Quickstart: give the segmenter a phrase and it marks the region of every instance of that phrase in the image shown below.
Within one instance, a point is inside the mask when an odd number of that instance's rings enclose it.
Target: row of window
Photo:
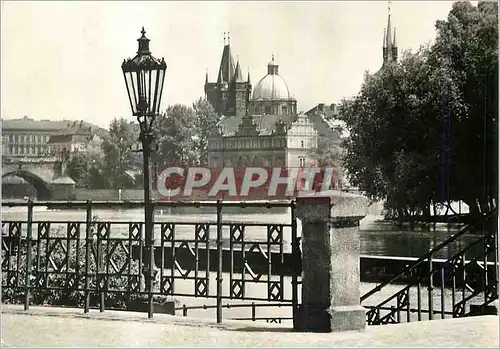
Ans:
[[[4,146],[5,155],[40,155],[44,154],[48,152],[48,148],[45,146],[14,146],[10,145],[6,147]]]
[[[272,148],[270,147],[279,148],[285,148],[287,143],[285,139],[268,139],[256,140],[258,139],[250,140],[239,139],[237,140],[226,140],[226,149],[251,149]],[[210,141],[210,149],[224,149],[224,142],[220,141]],[[300,148],[310,147],[314,146],[314,140],[308,140],[307,144],[304,140],[300,140]],[[295,140],[290,142],[289,147],[293,148],[297,147],[299,143]]]
[[[276,157],[254,157],[252,158],[248,156],[244,157],[240,156],[238,157],[233,157],[224,159],[225,166],[236,166],[240,167],[251,166],[281,166],[285,165],[285,161],[283,157],[280,156]],[[301,156],[297,159],[299,159],[299,167],[306,167],[306,157]],[[213,160],[214,164],[211,166],[220,166],[220,162],[218,157],[214,157]]]
[[[43,155],[59,153],[66,147],[66,145],[60,146],[55,145],[50,147],[46,146],[17,146],[9,145],[3,147],[4,151],[4,155]],[[79,152],[86,148],[77,145],[70,150],[72,151]]]
[[[232,139],[234,140],[216,141],[210,141],[210,149],[224,149],[224,145],[226,149],[254,149],[269,148],[273,147],[278,148],[284,148],[286,145],[286,139]]]
[[[255,105],[254,109],[253,107],[253,112],[257,114],[265,114],[269,115],[274,114],[278,114],[282,115],[293,114],[296,112],[293,107],[292,105],[289,109],[289,107],[285,105],[280,107],[278,106],[269,106]]]
[[[20,135],[16,134],[8,134],[10,135],[5,135],[3,136],[3,140],[4,144],[7,143],[46,143],[49,139],[50,135],[44,135],[36,134],[38,135],[33,134],[29,135],[21,134]]]

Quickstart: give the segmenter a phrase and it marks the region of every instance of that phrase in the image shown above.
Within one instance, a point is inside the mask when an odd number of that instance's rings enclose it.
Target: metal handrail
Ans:
[[[465,227],[457,233],[452,235],[446,240],[433,248],[423,256],[418,259],[413,265],[405,267],[403,271],[388,281],[382,283],[378,285],[360,297],[361,302],[362,302],[372,295],[382,290],[386,286],[393,283],[400,278],[408,274],[437,252],[448,245],[453,242],[466,233],[470,231],[471,228],[477,224],[470,224]],[[484,220],[488,220],[493,216],[498,213],[498,209],[496,207],[494,210],[484,216]]]
[[[443,268],[451,264],[455,260],[462,255],[468,250],[479,243],[479,242],[484,241],[485,237],[481,237],[476,240],[468,245],[460,251],[448,259],[447,258],[446,262],[440,267]],[[382,308],[382,306],[397,297],[397,295],[405,291],[419,282],[409,282],[405,287],[388,298],[381,302],[375,306],[364,306],[367,308]],[[427,276],[431,276],[437,272],[436,270],[432,270]],[[474,258],[468,262],[478,261],[479,258]],[[483,291],[479,291],[479,293],[481,292]]]

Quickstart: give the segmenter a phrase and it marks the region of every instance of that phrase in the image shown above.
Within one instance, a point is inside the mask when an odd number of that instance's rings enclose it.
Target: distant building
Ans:
[[[51,135],[47,143],[48,145],[48,153],[52,156],[60,156],[65,149],[68,153],[88,152],[91,145],[94,148],[100,148],[100,145],[104,136],[107,131],[101,128],[83,121],[72,121],[67,123],[66,127],[55,134]]]
[[[37,120],[24,116],[23,118],[17,119],[2,119],[2,136],[3,142],[2,153],[3,157],[38,157],[48,155],[48,146],[47,142],[52,135],[57,133],[62,129],[66,127],[67,121]]]
[[[60,149],[65,148],[70,149],[70,151],[78,151],[88,143],[85,129],[91,129],[92,139],[105,133],[106,131],[96,126],[84,121],[72,121],[64,120],[60,121],[46,120],[37,120],[24,116],[23,118],[17,119],[2,119],[2,155],[4,159],[27,158],[36,158],[56,155]]]
[[[233,167],[261,166],[306,167],[316,165],[310,150],[318,146],[318,133],[326,132],[322,129],[330,127],[326,122],[313,123],[307,114],[297,112],[297,102],[291,93],[285,80],[279,73],[279,67],[273,55],[267,66],[267,74],[258,81],[252,94],[252,87],[249,74],[246,80],[242,79],[239,61],[235,65],[233,60],[229,42],[224,47],[217,82],[213,83],[208,82],[208,73],[205,79],[205,91],[207,99],[221,116],[219,127],[210,137],[208,147],[210,167],[235,166]]]
[[[338,109],[336,104],[325,105],[324,103],[320,103],[305,113],[318,131],[318,135],[331,138],[336,138],[340,137],[340,133],[335,129],[340,125],[336,118],[338,114]],[[323,127],[324,124],[328,125],[328,127]]]

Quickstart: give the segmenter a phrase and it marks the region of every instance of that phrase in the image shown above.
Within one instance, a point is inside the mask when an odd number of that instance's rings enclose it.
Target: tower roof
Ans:
[[[389,1],[388,10],[388,19],[386,32],[385,37],[385,47],[389,49],[389,52],[392,48],[392,36],[391,17],[391,1]]]
[[[387,26],[384,30],[383,45],[383,65],[390,62],[397,61],[397,53],[396,30],[392,27],[391,18],[391,0],[388,3],[388,13]]]
[[[232,79],[234,75],[235,71],[235,66],[233,57],[231,51],[230,46],[229,41],[224,47],[222,56],[218,75],[219,77],[218,83],[224,82],[229,83]]]
[[[268,64],[268,74],[261,79],[257,84],[254,89],[252,99],[255,100],[267,100],[271,101],[284,100],[291,100],[292,98],[288,88],[287,84],[283,78],[279,75],[278,70],[278,65],[274,59],[274,53],[272,59]]]
[[[238,60],[236,65],[235,72],[233,77],[233,81],[238,83],[241,82],[245,82],[245,81],[242,76],[240,65]]]

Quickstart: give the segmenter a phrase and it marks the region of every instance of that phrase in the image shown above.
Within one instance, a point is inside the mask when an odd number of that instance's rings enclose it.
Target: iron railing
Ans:
[[[27,207],[27,221],[2,221],[2,283],[4,295],[14,298],[16,294],[23,294],[24,308],[28,309],[30,304],[43,302],[48,297],[57,293],[56,301],[65,305],[82,306],[85,312],[97,307],[103,312],[106,308],[126,307],[134,301],[138,301],[149,293],[144,288],[144,278],[141,273],[143,263],[149,256],[144,253],[144,222],[102,221],[93,216],[96,208],[141,208],[142,202],[32,202],[26,203],[14,202],[2,202],[3,207]],[[213,298],[216,302],[217,321],[222,322],[223,299],[276,302],[290,305],[294,314],[298,306],[298,293],[300,270],[293,272],[290,278],[285,277],[284,258],[285,243],[290,243],[292,253],[300,252],[295,219],[295,202],[162,202],[154,203],[154,207],[212,207],[216,210],[215,221],[189,223],[162,221],[154,222],[155,248],[155,258],[149,262],[158,267],[156,287],[151,293],[156,296],[179,296]],[[291,212],[291,222],[279,224],[223,221],[223,210],[227,207],[289,208]],[[33,219],[33,209],[37,207],[85,209],[86,220],[56,221],[42,221]],[[182,252],[192,258],[186,265],[175,255]],[[223,264],[229,269],[228,278],[223,279]],[[251,288],[263,287],[264,292],[252,292]],[[216,258],[211,258],[210,249],[216,250]]]
[[[252,315],[243,319],[262,319],[273,322],[294,318],[298,307],[301,264],[300,247],[295,212],[295,201],[287,202],[164,202],[153,203],[156,208],[171,207],[211,207],[215,209],[215,220],[202,222],[154,222],[154,232],[156,236],[155,258],[150,265],[159,265],[155,295],[198,297],[216,300],[214,305],[183,307],[183,315],[190,309],[216,309],[218,321],[222,321],[222,308],[250,308]],[[2,202],[3,207],[27,207],[27,221],[2,221],[2,278],[3,294],[15,298],[19,293],[26,310],[33,303],[41,302],[55,293],[59,294],[58,302],[83,307],[86,313],[92,308],[107,309],[126,306],[131,300],[139,300],[146,295],[141,265],[149,255],[143,255],[145,244],[143,233],[144,222],[103,221],[94,216],[96,208],[142,208],[143,202]],[[496,253],[491,257],[494,261],[491,268],[490,254],[497,250],[496,232],[490,223],[484,235],[438,267],[433,262],[433,256],[473,229],[471,224],[431,250],[392,279],[379,285],[361,297],[362,303],[386,287],[404,279],[406,284],[400,291],[374,306],[366,306],[369,325],[409,321],[415,313],[419,321],[425,313],[431,319],[437,314],[456,317],[466,315],[466,306],[482,294],[485,306],[498,298]],[[223,210],[227,207],[291,208],[290,223],[277,224],[223,221]],[[85,220],[57,221],[43,221],[34,219],[32,209],[37,207],[85,209]],[[257,317],[255,308],[276,306],[292,307],[292,317]],[[482,245],[484,253],[477,258],[468,261],[464,258],[476,245]],[[451,307],[445,308],[445,284],[451,284]],[[283,258],[288,242],[292,258],[291,273]],[[265,301],[268,303],[224,304],[227,299],[242,301]],[[442,306],[435,309],[435,296],[434,287],[437,283],[440,288],[439,300]],[[427,286],[427,308],[421,295],[423,286]],[[497,216],[496,211],[486,216],[484,221],[489,222]],[[264,286],[259,292],[250,292],[249,288]],[[416,304],[410,300],[416,291]],[[253,235],[249,234],[252,229],[261,231]],[[425,273],[421,273],[423,266],[428,268]],[[285,230],[290,232],[287,242]],[[461,297],[457,297],[457,290],[461,291]],[[223,269],[228,277],[224,280]]]
[[[279,303],[257,303],[253,302],[250,304],[234,304],[228,303],[223,305],[223,308],[229,309],[234,308],[250,308],[251,316],[247,317],[232,317],[229,319],[236,320],[242,320],[251,321],[264,320],[269,323],[281,323],[285,320],[293,320],[293,317],[261,316],[257,316],[257,308],[267,308],[271,307],[276,308],[291,307],[293,304]],[[217,307],[212,305],[190,306],[183,304],[183,306],[175,308],[175,311],[182,311],[182,316],[188,316],[188,310],[208,310],[213,309]]]
[[[435,314],[440,314],[442,319],[447,316],[462,317],[467,315],[466,306],[472,301],[481,302],[484,307],[498,298],[497,249],[496,231],[494,222],[497,216],[497,209],[486,215],[481,223],[484,234],[436,268],[432,256],[478,226],[473,224],[468,225],[452,236],[432,249],[413,264],[408,266],[400,273],[387,282],[381,283],[361,297],[362,303],[389,285],[393,285],[399,280],[405,278],[406,286],[383,301],[373,306],[363,305],[368,309],[367,316],[368,325],[386,324],[412,321],[412,314],[417,312],[417,320],[422,321],[422,313],[427,313],[429,321],[433,319]],[[479,256],[470,260],[466,261],[465,256],[478,245],[482,245],[483,249]],[[434,291],[436,282],[440,288],[439,299],[440,307],[435,310],[435,295]],[[422,286],[427,286],[427,308],[423,307]],[[445,285],[451,281],[451,297],[447,297]],[[423,274],[419,271],[426,263],[428,267],[427,272]],[[412,302],[412,292],[416,293],[416,308]],[[451,306],[446,309],[446,298],[451,298]],[[457,299],[457,290],[461,291],[461,300]],[[478,299],[479,294],[483,296],[482,302]],[[488,262],[491,257],[493,263]]]

